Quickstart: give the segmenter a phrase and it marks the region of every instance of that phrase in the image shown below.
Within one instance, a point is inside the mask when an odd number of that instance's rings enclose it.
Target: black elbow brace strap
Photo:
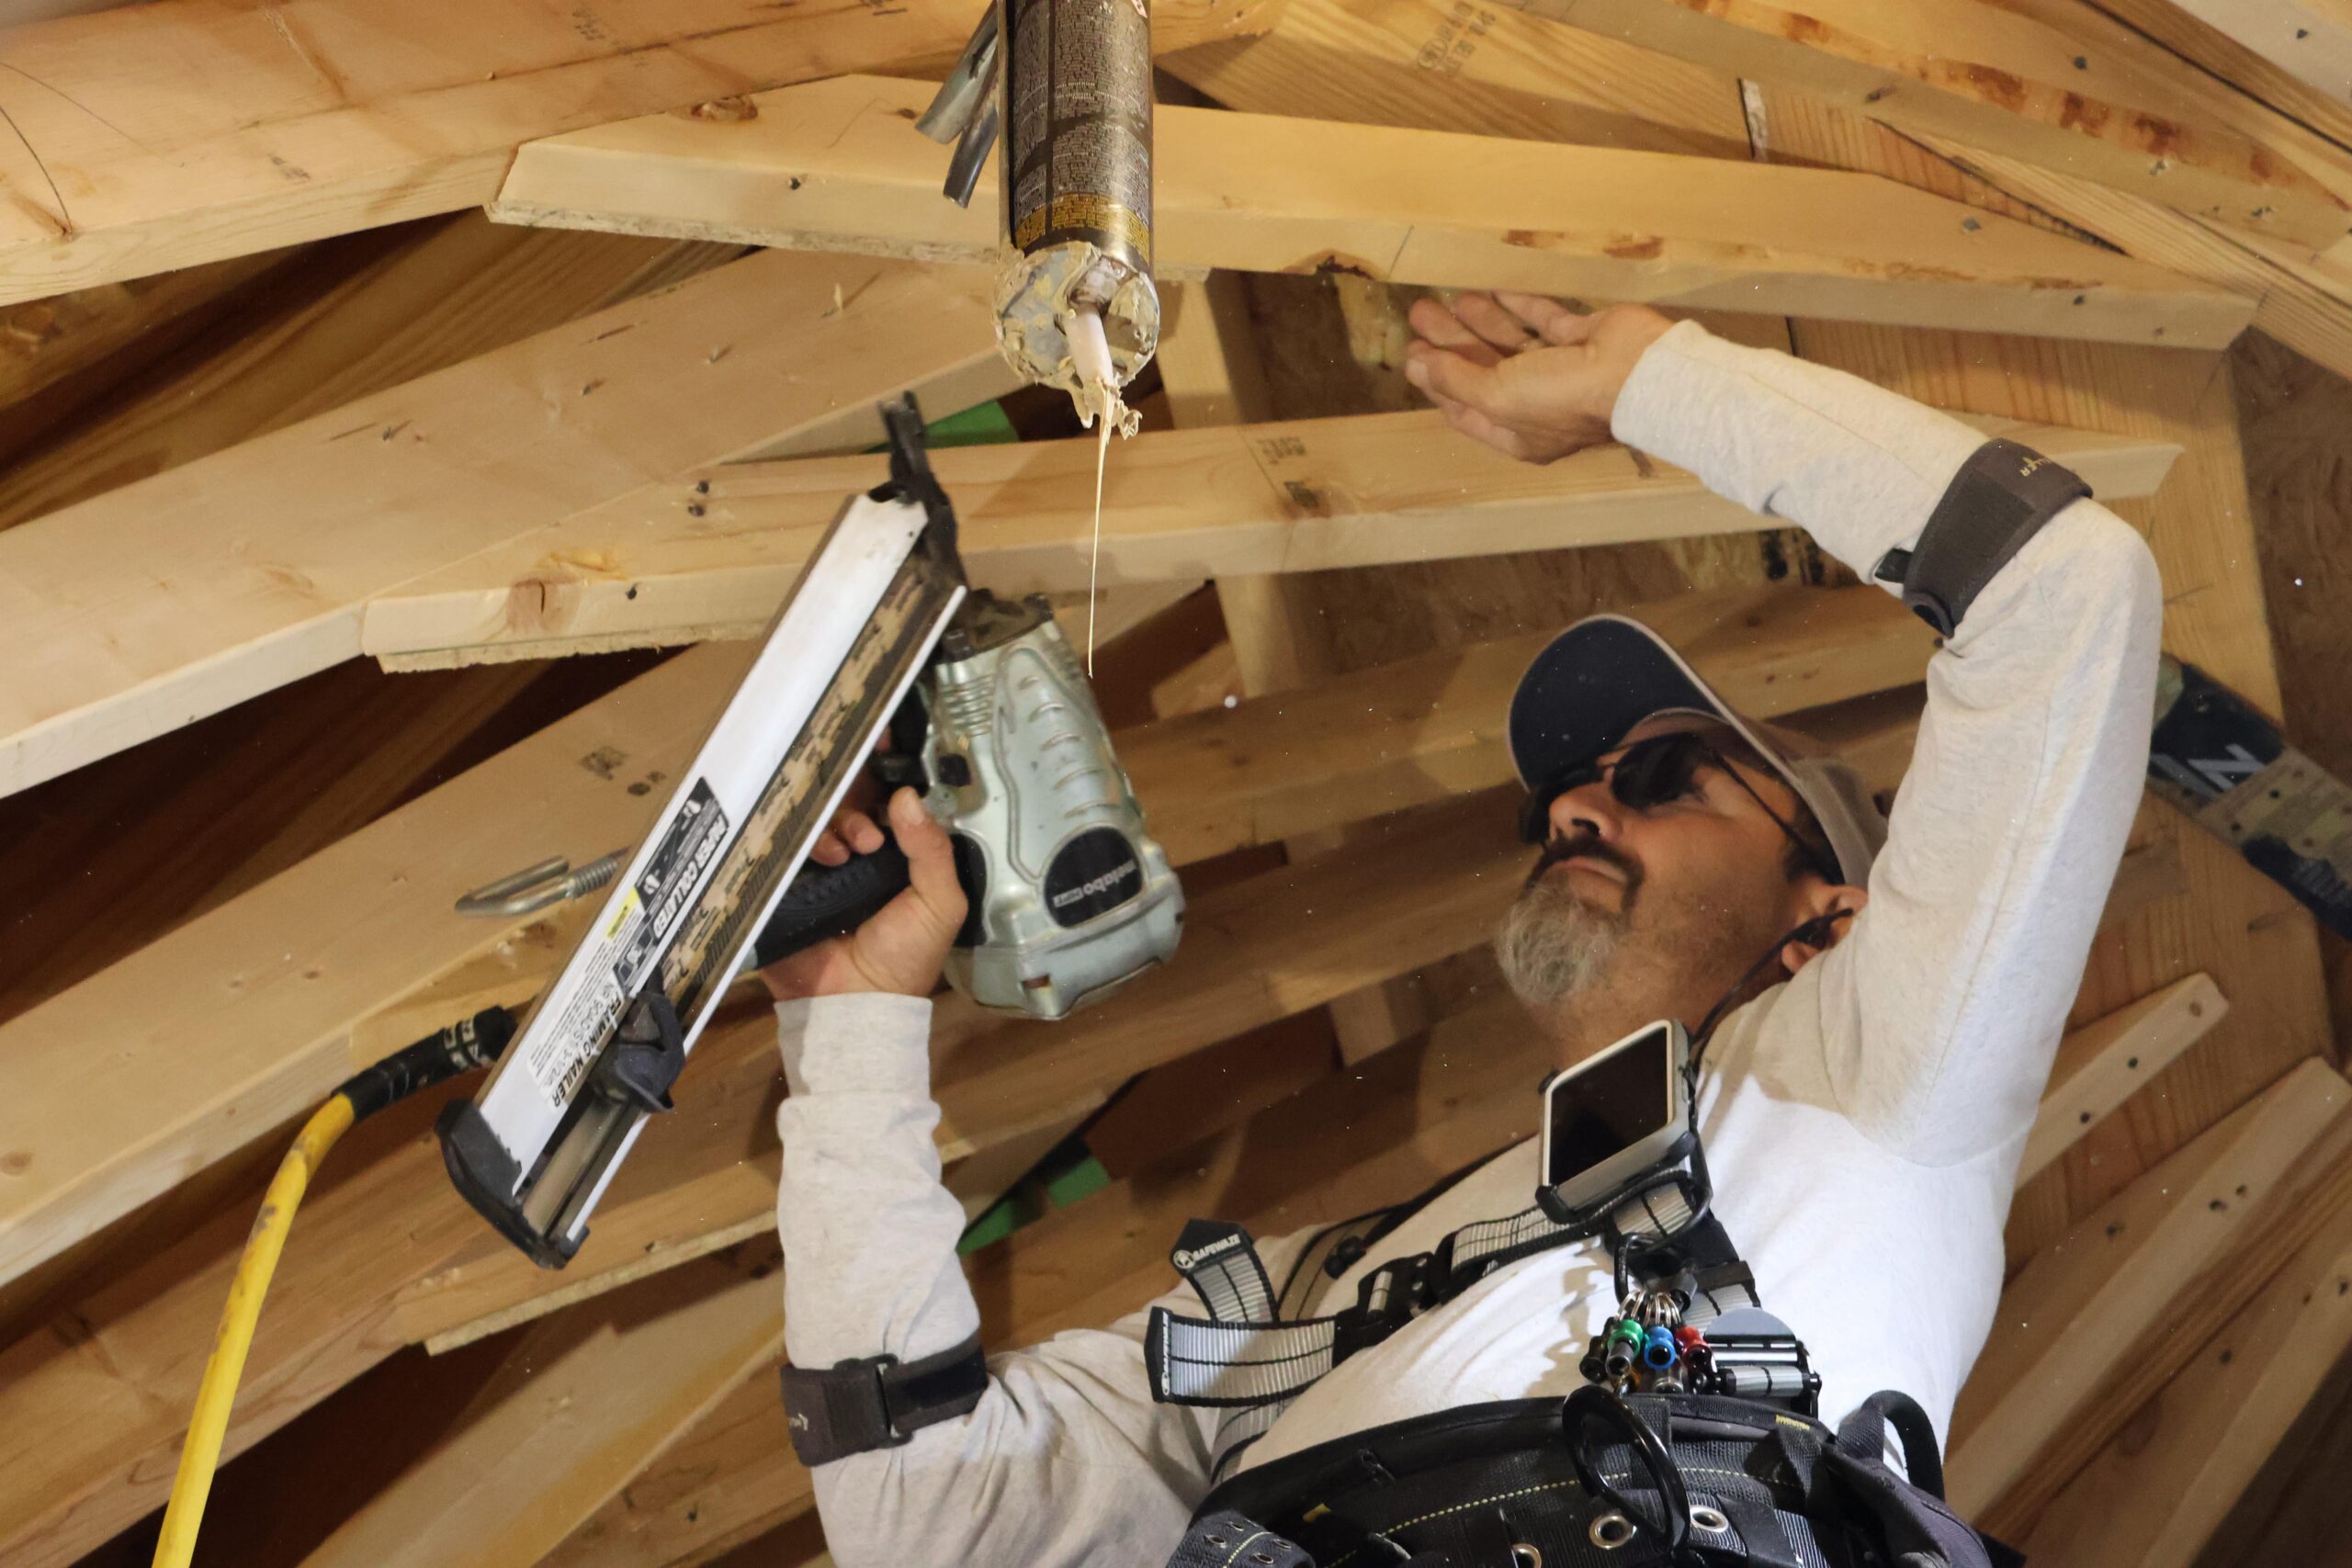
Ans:
[[[1984,443],[1962,466],[1930,514],[1914,548],[1889,550],[1872,572],[1880,581],[1901,582],[1903,602],[1940,635],[1950,637],[1982,589],[2050,519],[2075,500],[2092,494],[2089,487],[2077,474],[2016,442],[1998,438]]]
[[[842,1361],[829,1369],[809,1370],[786,1365],[781,1371],[782,1393],[792,1445],[801,1461],[811,1468],[858,1453],[904,1445],[919,1428],[966,1415],[977,1405],[987,1385],[987,1368],[977,1333],[961,1344],[933,1356],[907,1362],[888,1354]]]

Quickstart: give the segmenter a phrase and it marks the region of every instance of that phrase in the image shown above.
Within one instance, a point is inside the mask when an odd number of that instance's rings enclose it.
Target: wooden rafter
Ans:
[[[2111,1112],[2205,1035],[2227,1013],[2228,1002],[2208,976],[2193,975],[2068,1034],[2052,1066],[2045,1093],[2045,1113],[2030,1134],[2019,1170],[2019,1182],[2031,1179],[2057,1159],[2098,1120]]]
[[[2199,67],[2211,78],[2235,89],[2229,101],[2253,100],[2268,115],[2284,117],[2338,147],[2352,148],[2352,103],[2341,95],[2317,90],[2256,51],[2241,30],[2217,26],[2208,18],[2218,0],[2092,0],[2098,9],[2130,30]],[[2305,0],[2245,0],[2246,4],[2264,8],[2303,4]],[[2316,6],[2341,13],[2335,0],[2316,0]]]
[[[1158,67],[1227,107],[1258,113],[1725,158],[1746,158],[1749,146],[1734,82],[1712,70],[1509,7],[1453,5],[1447,0],[1287,0],[1269,30],[1256,37],[1220,40],[1163,54]]]
[[[986,332],[986,276],[879,260],[763,254],[108,493],[0,534],[0,605],[19,630],[0,669],[0,793],[10,792],[357,653],[360,609],[372,594],[578,510],[696,464],[752,450],[797,429],[869,420],[871,402],[903,387],[978,376],[992,390],[1005,373]]]
[[[375,1495],[304,1560],[305,1568],[528,1568],[617,1493],[645,1464],[754,1372],[775,1366],[783,1346],[782,1280],[771,1242],[756,1268],[719,1256],[702,1258],[587,1307],[549,1320],[523,1336],[433,1450]]]
[[[161,333],[180,319],[201,311],[286,258],[263,253],[85,290],[55,299],[26,302],[0,311],[0,408],[13,407],[67,377],[98,364],[150,334]]]
[[[2197,1354],[2172,1382],[2128,1417],[2120,1433],[2043,1510],[2019,1544],[2033,1559],[2081,1568],[2191,1568],[2214,1543],[2222,1524],[2274,1456],[2281,1454],[2301,1416],[2322,1396],[2343,1355],[2352,1348],[2352,1204],[2346,1204]],[[2233,1539],[2223,1560],[2268,1562],[2290,1560]]]
[[[1763,521],[1679,470],[1610,446],[1536,468],[1465,441],[1433,412],[1147,434],[1123,445],[1106,474],[1099,573],[1105,583],[1243,576],[1752,531]],[[845,495],[880,480],[879,457],[722,465],[679,475],[382,593],[367,606],[361,650],[380,659],[439,663],[752,634],[765,624]],[[963,553],[975,580],[1001,592],[1085,589],[1092,575],[1094,450],[1084,441],[944,450],[933,464],[958,506]],[[2165,446],[2044,425],[2011,433],[2079,467],[2105,496],[2153,494],[2171,457]]]
[[[418,0],[389,9],[360,0],[292,0],[263,9],[209,0],[166,0],[163,4],[28,24],[0,32],[0,179],[13,198],[0,213],[0,304],[481,204],[492,196],[517,143],[620,116],[675,110],[845,70],[921,69],[951,60],[971,28],[974,8],[961,0],[905,0],[887,7],[836,4],[782,11],[753,0],[707,0],[686,7],[653,0],[601,0],[593,9],[552,8],[518,0]],[[1156,41],[1170,48],[1261,28],[1274,6],[1169,0],[1154,9]]]
[[[1922,133],[1921,143],[2007,195],[2037,207],[2141,258],[2256,299],[2253,325],[2338,373],[2352,374],[2352,273],[2333,274],[2319,264],[2268,253],[2251,236],[2143,197],[2086,180],[2073,174]]]
[[[267,282],[240,288],[220,327],[133,379],[118,360],[105,369],[120,379],[68,425],[49,433],[0,468],[0,526],[12,526],[676,283],[742,255],[741,247],[601,236],[596,243],[514,243],[515,231],[471,211],[270,254],[278,268]],[[101,302],[193,276],[254,265],[245,258],[17,306],[9,319],[54,311],[67,318],[85,316]]]
[[[2352,161],[2256,104],[2219,102],[2230,91],[2071,0],[2006,6],[1984,0],[1523,0],[1528,10],[1736,74],[1786,85],[1890,123],[2071,171],[2220,222],[2322,250],[2342,241],[2351,224]]]
[[[2175,0],[2184,11],[2227,34],[2281,70],[2338,102],[2352,102],[2352,11],[2336,0]]]
[[[1591,46],[1633,47],[1508,6],[1436,23],[1412,13],[1416,0],[1307,0],[1290,6],[1267,36],[1187,51],[1164,64],[1233,109],[1544,138],[1559,123],[1587,128],[1589,83],[1575,70]],[[1908,122],[1904,132],[1998,188],[2143,261],[2256,300],[2254,324],[2323,365],[2352,375],[2352,271],[2267,246],[2247,231],[2086,176],[2073,161],[2041,160],[1972,145]],[[2105,0],[2104,7],[2340,143],[2352,137],[2352,106],[2333,104],[2288,79],[2258,81],[2265,64],[2163,0]],[[2199,88],[2245,118],[2247,133],[2260,139],[2301,136],[2259,105],[2205,84]],[[2138,61],[2147,42],[2098,18],[2071,11],[2063,20],[2096,31],[2102,48]],[[1598,130],[1591,139],[1606,144],[1650,145],[1658,129],[1638,119],[1615,137]],[[1634,62],[1645,70],[1657,55],[1639,50]],[[1426,40],[1444,61],[1437,65],[1423,52]],[[1436,30],[1428,41],[1414,33],[1414,25]],[[2323,147],[2312,156],[2323,163],[2336,153]]]
[[[2251,304],[2218,289],[1888,182],[1833,170],[1757,167],[1721,160],[1170,107],[1155,115],[1155,262],[1163,272],[1344,270],[1408,284],[1505,288],[1677,305],[2219,347],[2245,324]],[[506,220],[761,243],[957,258],[994,254],[998,219],[989,203],[960,209],[939,198],[940,151],[908,127],[933,91],[925,83],[846,76],[759,96],[755,118],[721,122],[650,116],[534,143],[521,150],[492,213]]]
[[[2004,1293],[2002,1310],[1953,1416],[1947,1479],[1953,1506],[1996,1534],[2012,1535],[2109,1438],[2146,1395],[2161,1385],[2313,1235],[2352,1191],[2352,1089],[2324,1063],[2311,1060],[2144,1175],[2028,1267]]]

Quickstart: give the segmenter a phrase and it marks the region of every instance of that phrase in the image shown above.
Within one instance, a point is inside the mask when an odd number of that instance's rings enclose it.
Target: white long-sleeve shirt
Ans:
[[[1725,1021],[1704,1059],[1698,1111],[1722,1222],[1756,1276],[1760,1300],[1807,1343],[1832,1421],[1883,1387],[1910,1393],[1944,1431],[1957,1393],[1988,1331],[2002,1277],[2002,1232],[2017,1167],[2143,784],[2158,645],[2159,582],[2145,544],[2106,509],[2084,500],[2051,522],[1984,590],[1928,671],[1926,715],[1864,910],[1835,949]],[[1208,1485],[1216,1414],[1151,1403],[1139,1314],[990,1359],[991,1386],[969,1417],[921,1430],[910,1444],[824,1465],[815,1481],[829,1542],[842,1565],[1162,1563]],[[954,1248],[964,1215],[937,1180],[923,1000],[868,995],[779,1007],[789,1098],[780,1110],[788,1352],[804,1367],[889,1351],[911,1360],[959,1344],[979,1321]],[[1644,354],[1615,408],[1614,434],[1758,512],[1801,525],[1865,578],[1889,547],[1910,545],[1980,434],[1954,420],[1844,374],[1723,342],[1684,322]],[[1238,1461],[1244,1468],[1374,1426],[1482,1400],[1565,1394],[1612,1303],[1610,1259],[1592,1243],[1523,1258],[1342,1364],[1298,1399]],[[1325,1298],[1351,1302],[1360,1274],[1468,1223],[1523,1210],[1537,1184],[1532,1144],[1505,1153],[1382,1241]],[[1261,1243],[1270,1274],[1280,1280],[1302,1236]],[[1196,1316],[1199,1305],[1181,1284],[1162,1300]]]

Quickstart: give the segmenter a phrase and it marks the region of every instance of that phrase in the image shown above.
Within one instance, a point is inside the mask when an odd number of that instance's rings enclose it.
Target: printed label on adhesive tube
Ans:
[[[1148,6],[1141,0],[1012,0],[1005,6],[1007,94],[1004,175],[1005,231],[1023,253],[1070,241],[1084,241],[1141,273],[1150,272],[1152,253],[1151,134],[1151,52]]]
[[[730,825],[707,781],[698,778],[598,938],[578,987],[555,1025],[536,1041],[526,1065],[531,1077],[556,1110],[567,1107],[614,1031],[628,1002],[638,994],[724,848]]]

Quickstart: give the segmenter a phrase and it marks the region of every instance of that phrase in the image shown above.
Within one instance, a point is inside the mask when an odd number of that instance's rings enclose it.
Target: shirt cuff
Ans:
[[[794,1097],[859,1092],[929,1097],[929,1028],[933,1004],[928,998],[885,993],[851,993],[783,1001],[775,1005],[787,1089]]]

